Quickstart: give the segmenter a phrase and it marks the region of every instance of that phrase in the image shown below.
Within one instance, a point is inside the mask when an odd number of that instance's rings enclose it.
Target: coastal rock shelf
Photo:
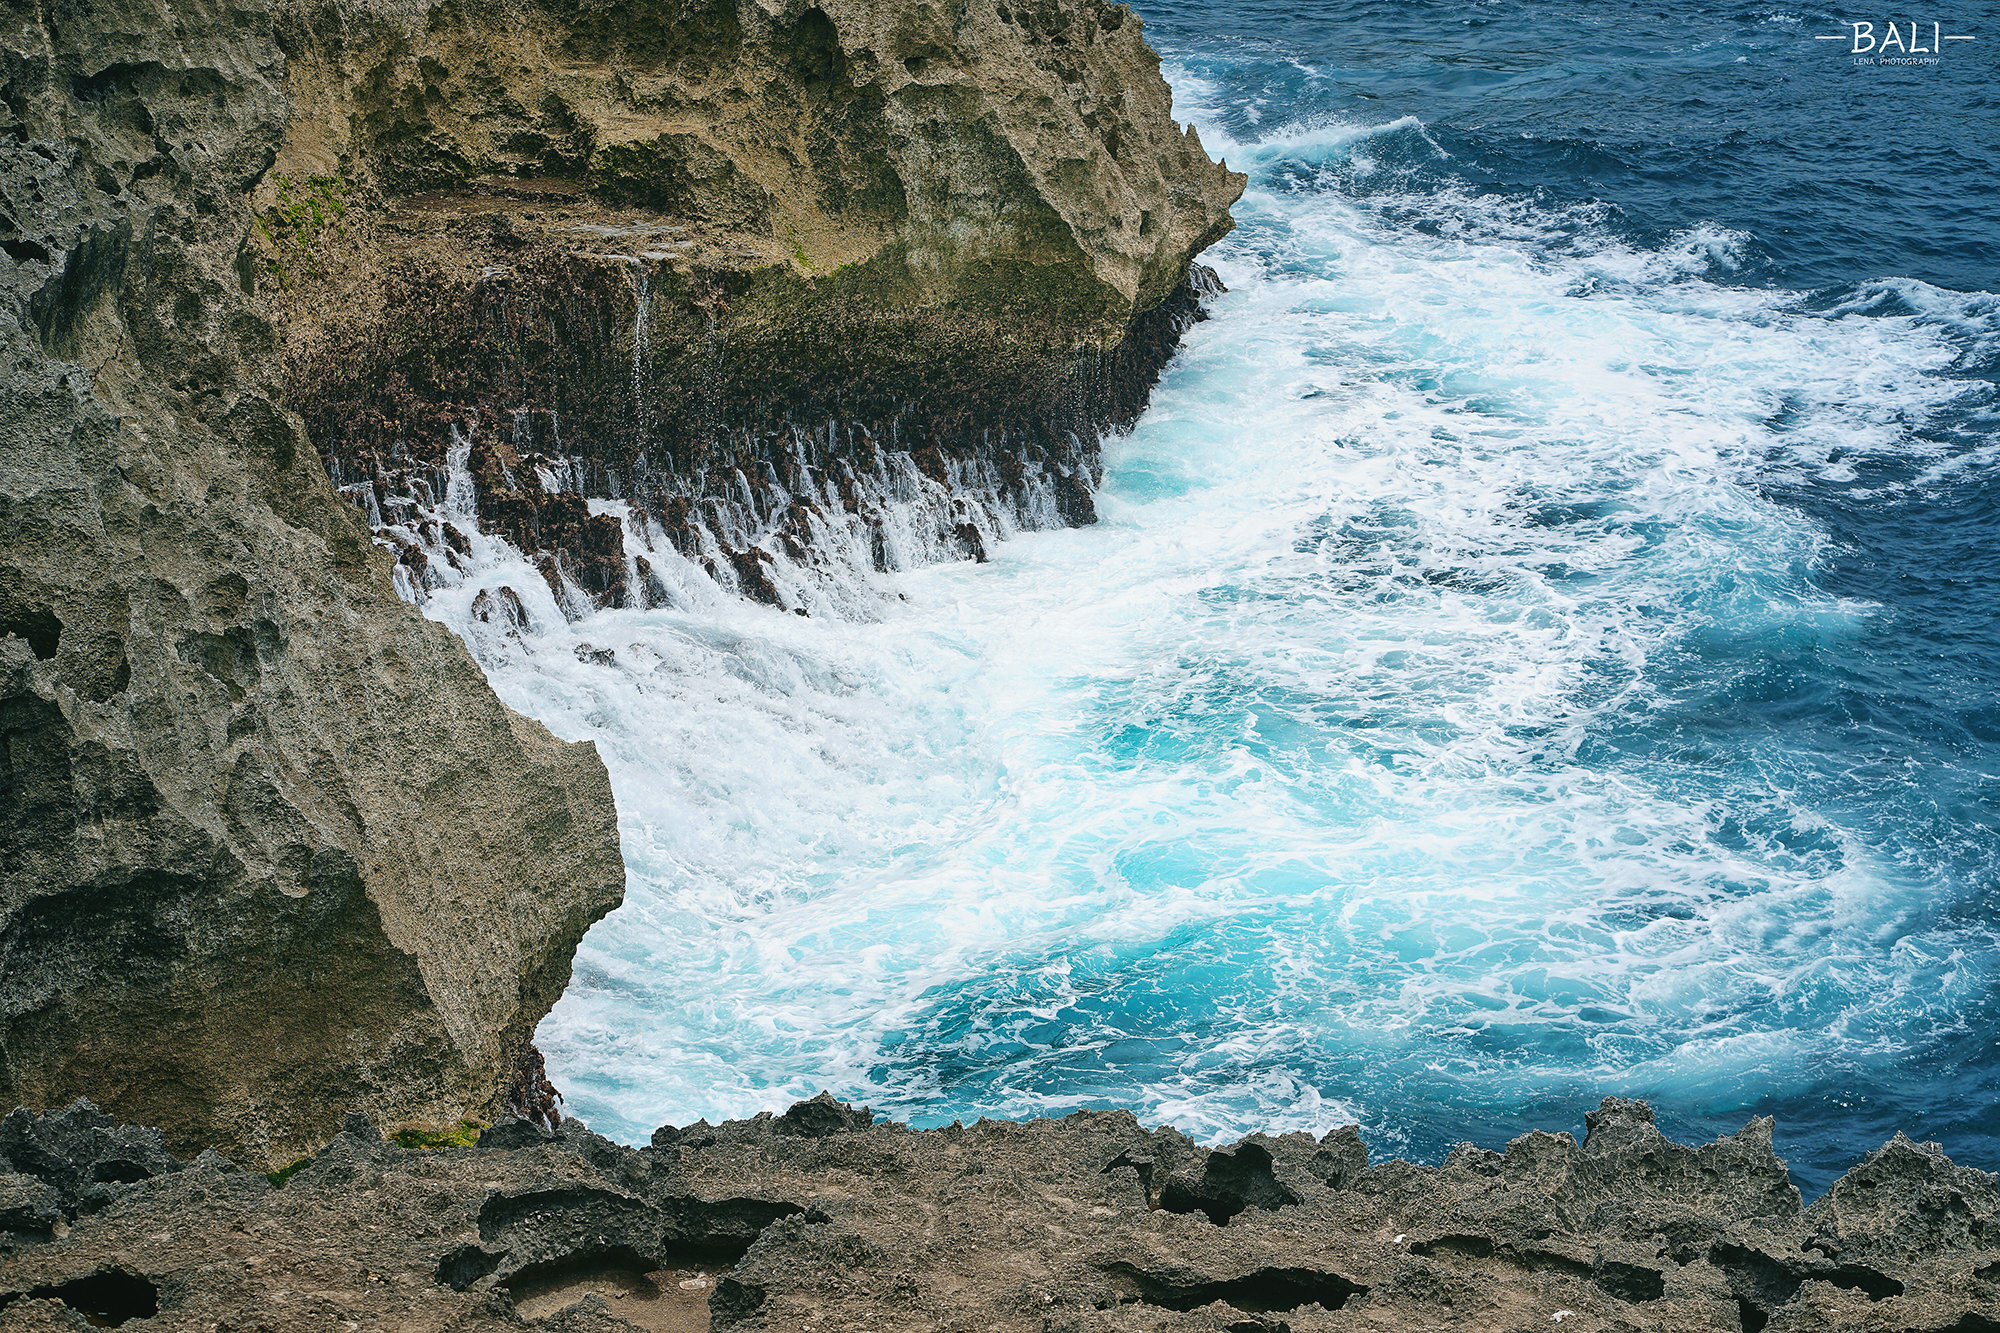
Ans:
[[[857,576],[944,560],[979,559],[1012,532],[1093,522],[1100,434],[1131,423],[1214,277],[1189,261],[1226,232],[1245,178],[1213,162],[1171,116],[1169,91],[1129,9],[1095,0],[981,1],[948,9],[879,2],[768,6],[722,2],[676,7],[298,9],[283,29],[294,108],[279,159],[260,187],[259,280],[281,316],[288,392],[335,480],[402,564],[399,587],[413,600],[454,577],[471,523],[527,553],[563,607],[673,605],[673,583],[656,566],[680,560],[732,592],[807,615],[832,607]]]
[[[66,1329],[142,1320],[147,1329],[561,1330],[1131,1330],[1519,1330],[1792,1333],[1990,1333],[2000,1326],[2000,1200],[1994,1176],[1953,1165],[1936,1146],[1895,1137],[1806,1208],[1772,1148],[1770,1119],[1698,1148],[1666,1141],[1644,1103],[1609,1099],[1587,1117],[1588,1138],[1531,1132],[1497,1152],[1462,1146],[1439,1169],[1370,1159],[1356,1131],[1252,1138],[1213,1151],[1119,1111],[913,1132],[821,1095],[778,1116],[657,1131],[646,1149],[618,1147],[570,1120],[554,1135],[514,1120],[484,1132],[475,1148],[412,1152],[383,1141],[361,1117],[278,1187],[211,1154],[182,1165],[149,1132],[114,1126],[87,1106],[0,1122],[10,1258],[0,1268],[0,1329]]]

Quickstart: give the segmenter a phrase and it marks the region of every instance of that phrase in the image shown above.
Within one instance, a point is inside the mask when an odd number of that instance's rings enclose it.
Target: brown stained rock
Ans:
[[[44,1108],[87,1094],[125,1119],[157,1125],[183,1156],[216,1142],[247,1163],[276,1166],[324,1141],[355,1106],[388,1123],[445,1124],[494,1113],[532,1029],[563,989],[581,933],[621,899],[623,877],[608,778],[589,745],[566,744],[500,705],[460,642],[395,597],[391,560],[334,490],[297,418],[280,406],[279,340],[259,299],[247,200],[286,138],[285,64],[271,8],[117,0],[78,11],[16,11],[4,35],[8,149],[0,164],[14,242],[0,268],[0,333],[7,355],[0,449],[0,941],[0,1098]]]
[[[531,1044],[524,1049],[503,1107],[506,1114],[531,1124],[544,1126],[551,1131],[558,1129],[561,1119],[560,1104],[564,1099],[547,1075],[545,1060],[538,1048]]]
[[[561,555],[563,568],[574,583],[599,604],[624,606],[628,595],[621,524],[615,516],[592,514],[584,497],[576,492],[550,493],[532,480],[520,485],[521,473],[533,467],[533,455],[527,460],[513,458],[509,467],[494,448],[475,442],[470,455],[470,470],[475,478],[479,497],[478,518],[482,529],[500,535],[525,552],[555,552]]]
[[[483,623],[495,625],[502,628],[504,632],[519,632],[532,628],[532,620],[518,594],[513,588],[504,585],[496,589],[482,589],[475,597],[471,607],[472,615]]]
[[[782,605],[780,594],[768,571],[769,556],[753,546],[747,549],[726,552],[741,593],[752,600],[774,606]]]
[[[92,1189],[91,1204],[32,1175],[3,1176],[43,1190],[38,1206],[72,1220],[66,1236],[31,1240],[0,1265],[0,1329],[63,1327],[67,1301],[118,1299],[131,1311],[155,1303],[147,1329],[302,1328],[334,1320],[382,1330],[646,1329],[1216,1333],[1220,1330],[1664,1333],[1826,1329],[1858,1333],[1989,1333],[2000,1310],[2000,1287],[1988,1280],[2000,1251],[1923,1234],[1874,1266],[1834,1263],[1801,1245],[1811,1228],[1797,1217],[1743,1222],[1687,1179],[1599,1177],[1612,1223],[1570,1220],[1538,1149],[1458,1158],[1441,1169],[1391,1162],[1375,1170],[1422,1187],[1405,1195],[1323,1183],[1328,1153],[1350,1169],[1360,1145],[1354,1132],[1253,1138],[1213,1151],[1117,1112],[912,1132],[822,1095],[776,1117],[658,1130],[645,1150],[619,1148],[569,1120],[556,1135],[519,1119],[490,1128],[474,1149],[408,1153],[357,1120],[279,1191],[218,1161],[155,1162],[149,1176]],[[30,1161],[41,1123],[16,1117],[0,1148],[14,1168],[76,1182],[110,1153],[111,1129]],[[1720,1239],[1685,1255],[1658,1233],[1628,1240],[1622,1219],[1643,1214],[1663,1221],[1701,1219]],[[1209,1204],[1149,1197],[1144,1177],[1210,1184],[1242,1196],[1244,1207],[1213,1221]],[[1603,1115],[1631,1118],[1635,1105],[1608,1102]],[[1727,1139],[1692,1152],[1739,1152]]]

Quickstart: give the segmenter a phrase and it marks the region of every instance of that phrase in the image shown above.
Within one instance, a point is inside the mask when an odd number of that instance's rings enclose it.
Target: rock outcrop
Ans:
[[[280,343],[255,290],[248,197],[285,143],[284,58],[266,5],[116,0],[86,7],[11,6],[0,39],[0,337],[7,349],[0,423],[0,1099],[48,1108],[86,1094],[125,1119],[159,1126],[176,1153],[218,1144],[248,1164],[278,1163],[325,1139],[356,1106],[389,1123],[497,1114],[537,1023],[564,987],[581,933],[620,901],[624,880],[607,777],[591,746],[565,744],[500,705],[461,643],[394,595],[391,563],[332,487],[296,416],[281,406]]]
[[[472,522],[536,556],[561,605],[649,605],[675,600],[661,563],[681,565],[746,596],[808,613],[836,603],[843,578],[942,559],[980,558],[1011,531],[1093,522],[1098,435],[1133,419],[1199,302],[1189,261],[1226,231],[1244,178],[1212,162],[1170,116],[1170,93],[1129,9],[1097,0],[976,0],[940,7],[908,0],[706,0],[537,6],[475,2],[407,7],[298,4],[284,19],[292,116],[278,162],[259,188],[261,280],[284,319],[289,390],[335,478],[403,563],[409,596],[456,578]]]
[[[1700,1148],[1667,1142],[1642,1103],[1606,1100],[1581,1146],[1568,1134],[1529,1133],[1498,1152],[1462,1147],[1437,1169],[1396,1160],[1373,1165],[1357,1132],[1251,1138],[1213,1151],[1117,1112],[912,1132],[821,1096],[776,1117],[658,1131],[647,1149],[620,1148],[570,1120],[554,1135],[515,1120],[486,1131],[475,1148],[419,1153],[384,1142],[361,1117],[279,1188],[212,1156],[183,1167],[143,1132],[112,1127],[88,1108],[0,1122],[0,1190],[13,1256],[0,1265],[0,1329],[74,1328],[140,1318],[157,1329],[560,1330],[997,1330],[1039,1333],[1477,1330],[1481,1333],[1991,1333],[2000,1326],[2000,1183],[1899,1136],[1803,1211],[1764,1120]]]

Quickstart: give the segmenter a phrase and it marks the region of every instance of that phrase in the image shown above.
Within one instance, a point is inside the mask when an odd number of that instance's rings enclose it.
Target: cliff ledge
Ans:
[[[607,775],[588,745],[565,744],[498,704],[464,645],[409,604],[468,574],[475,539],[502,538],[533,557],[563,609],[670,603],[689,577],[802,614],[848,610],[857,575],[972,556],[1019,529],[1092,521],[1099,433],[1132,420],[1200,298],[1192,256],[1224,232],[1241,183],[1171,120],[1169,92],[1129,10],[1100,1],[580,0],[576,3],[107,0],[86,6],[14,5],[0,34],[0,336],[7,346],[0,434],[0,1098],[46,1109],[85,1095],[187,1154],[213,1142],[247,1164],[274,1165],[327,1138],[350,1108],[393,1126],[499,1115],[584,931],[621,900],[623,877]],[[485,614],[519,612],[521,599],[495,587]]]
[[[278,160],[258,188],[257,279],[280,317],[288,391],[337,482],[404,566],[404,590],[416,600],[464,575],[473,527],[529,553],[562,607],[675,605],[689,577],[798,613],[852,612],[869,573],[985,555],[1013,531],[1093,522],[1099,435],[1133,420],[1199,302],[1190,261],[1225,232],[1245,178],[1212,161],[1171,116],[1171,95],[1134,14],[1105,0],[975,0],[943,7],[906,0],[610,0],[543,6],[470,2],[416,7],[295,6],[281,23],[293,108]]]

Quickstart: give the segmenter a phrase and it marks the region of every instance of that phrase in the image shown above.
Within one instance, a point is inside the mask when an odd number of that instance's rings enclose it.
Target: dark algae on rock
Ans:
[[[1805,1210],[1762,1121],[1698,1148],[1666,1141],[1644,1103],[1608,1099],[1590,1118],[1587,1138],[1531,1132],[1499,1152],[1462,1148],[1437,1169],[1395,1160],[1371,1166],[1357,1132],[1253,1138],[1212,1150],[1116,1111],[912,1132],[822,1095],[779,1116],[656,1131],[648,1148],[621,1148],[569,1120],[554,1132],[511,1118],[483,1132],[475,1146],[415,1152],[383,1139],[359,1116],[278,1189],[213,1155],[181,1164],[152,1133],[116,1126],[87,1106],[0,1123],[12,1255],[0,1269],[0,1328],[74,1328],[96,1303],[100,1323],[146,1319],[161,1329],[594,1330],[1236,1330],[1482,1330],[1986,1333],[2000,1314],[2000,1199],[1995,1179],[1898,1136]]]
[[[0,426],[0,1098],[44,1108],[87,1095],[125,1119],[153,1124],[183,1156],[217,1143],[247,1165],[277,1167],[324,1140],[356,1106],[387,1123],[440,1126],[497,1114],[534,1027],[565,986],[581,933],[619,902],[624,884],[607,775],[589,745],[564,744],[499,704],[461,643],[394,596],[390,562],[334,491],[297,417],[280,405],[279,343],[256,288],[249,193],[267,174],[285,137],[284,61],[271,8],[139,3],[7,10],[0,123],[0,329],[7,355]]]

